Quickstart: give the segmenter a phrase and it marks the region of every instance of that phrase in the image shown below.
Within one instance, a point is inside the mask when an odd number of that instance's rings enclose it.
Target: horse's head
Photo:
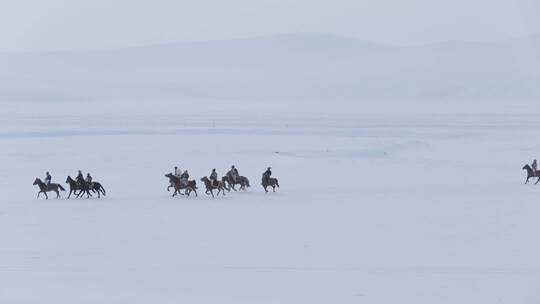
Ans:
[[[69,183],[73,180],[72,179],[69,175],[66,179],[66,183],[70,184]]]
[[[42,181],[38,178],[36,178],[33,183],[33,185],[39,185],[41,182]]]
[[[173,176],[172,173],[167,173],[169,174],[165,174],[165,177],[169,178],[173,178],[171,177]]]
[[[209,180],[207,176],[205,176],[200,179],[200,180],[204,182],[208,181]]]
[[[526,170],[528,171],[533,169],[527,164],[526,165],[525,164],[523,168],[521,169]]]

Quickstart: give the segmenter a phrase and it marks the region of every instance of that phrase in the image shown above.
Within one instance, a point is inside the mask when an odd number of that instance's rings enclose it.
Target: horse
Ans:
[[[228,177],[227,176],[223,176],[221,180],[221,181],[223,184],[224,189],[228,191],[226,192],[230,192],[231,187],[229,183],[229,186],[227,186],[228,181]]]
[[[174,187],[175,191],[172,196],[174,197],[178,194],[184,195],[184,194],[189,196],[191,192],[194,192],[197,197],[198,195],[195,189],[197,189],[196,182],[195,180],[189,180],[186,185],[182,183],[180,178],[177,176],[171,173],[165,175],[165,177],[169,178],[169,180],[170,186],[167,187],[167,191],[169,191],[170,187]],[[183,189],[185,189],[185,193],[182,193],[179,191]]]
[[[105,196],[106,194],[106,192],[104,188],[101,184],[102,183],[96,182],[92,182],[90,186],[88,188],[94,192],[95,193],[97,192],[99,199],[101,196],[101,195]]]
[[[37,195],[37,198],[39,198],[40,193],[44,193],[44,194],[47,200],[48,198],[47,192],[51,192],[52,191],[56,192],[57,196],[57,198],[60,198],[59,188],[61,191],[65,191],[65,190],[60,184],[52,183],[49,185],[46,184],[38,178],[36,178],[33,184],[33,185],[37,185],[41,189],[40,190]]]
[[[522,169],[527,171],[527,178],[525,182],[525,184],[527,184],[530,178],[534,178],[537,177],[538,179],[535,184],[538,184],[540,181],[540,171],[536,171],[536,172],[532,169],[530,165],[526,164]]]
[[[273,178],[269,177],[270,178],[263,178],[262,181],[261,185],[262,185],[266,193],[269,191],[267,189],[269,186],[273,188],[273,192],[275,192],[276,188],[277,185],[278,189],[280,187],[277,178]]]
[[[229,187],[235,191],[237,191],[234,186],[239,184],[240,186],[239,190],[243,191],[247,191],[246,187],[250,187],[249,179],[243,176],[237,176],[235,181],[233,177],[229,174],[228,174],[222,178],[223,181],[228,183]]]
[[[85,183],[81,184],[76,181],[69,176],[68,176],[65,183],[69,184],[70,190],[68,197],[68,199],[69,199],[72,193],[76,195],[76,198],[78,198],[84,193],[86,193],[88,199],[91,195],[92,196],[89,191],[89,187]],[[76,192],[77,190],[81,191],[77,194]]]
[[[206,188],[206,192],[204,192],[208,195],[209,192],[214,198],[213,190],[215,189],[219,189],[218,190],[217,196],[219,196],[220,191],[224,197],[225,195],[225,189],[223,181],[217,181],[217,185],[214,185],[212,181],[206,176],[200,179],[203,183],[204,183]]]

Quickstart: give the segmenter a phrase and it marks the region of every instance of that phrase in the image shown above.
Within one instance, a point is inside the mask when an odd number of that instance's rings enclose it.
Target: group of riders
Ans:
[[[79,186],[88,185],[92,185],[93,178],[92,177],[88,172],[85,178],[81,170],[78,170],[78,173],[75,180]],[[52,181],[52,177],[51,175],[47,170],[46,175],[44,181],[48,188],[49,187],[50,187]]]
[[[104,188],[101,183],[94,181],[91,175],[88,172],[85,177],[80,169],[75,179],[72,179],[69,175],[65,181],[69,186],[69,191],[68,200],[73,193],[78,198],[85,194],[88,198],[92,196],[90,192],[98,194],[98,199],[102,195],[106,195],[106,192]],[[33,185],[39,186],[38,198],[42,192],[47,199],[48,197],[47,192],[56,192],[57,198],[61,197],[59,191],[66,191],[62,185],[58,183],[53,183],[51,174],[47,171],[45,175],[44,181],[38,178],[35,179]]]
[[[189,177],[189,174],[187,170],[183,171],[176,166],[175,166],[173,171],[175,176],[179,178],[182,186],[187,186]],[[227,177],[231,178],[235,184],[240,176],[238,170],[233,164],[230,170],[226,174]],[[217,186],[219,182],[218,178],[218,174],[215,168],[213,168],[209,176],[209,180],[211,181],[213,186]],[[272,176],[271,167],[268,167],[266,171],[263,173],[262,178],[263,182],[268,180]]]
[[[233,165],[231,168],[221,180],[218,179],[218,174],[215,168],[211,170],[210,176],[200,179],[206,183],[207,193],[213,194],[213,189],[230,191],[231,188],[236,191],[233,185],[240,184],[240,190],[246,190],[246,187],[250,187],[249,180],[245,177],[240,175],[238,169]],[[78,197],[84,193],[89,197],[91,196],[90,191],[97,192],[105,195],[105,190],[101,184],[93,181],[92,176],[88,172],[85,177],[80,169],[74,179],[68,176],[66,181],[70,186],[69,198],[73,192]],[[189,181],[190,174],[187,170],[182,171],[178,166],[174,166],[174,173],[166,175],[170,178],[171,185],[167,190],[171,187],[175,187],[175,194],[181,189],[186,189],[185,194],[189,195],[190,191],[196,192],[197,187],[195,181]],[[47,198],[46,192],[52,191],[57,193],[57,197],[59,197],[58,190],[65,191],[65,189],[59,184],[52,183],[52,175],[47,170],[43,182],[37,177],[33,184],[40,186],[40,193],[44,193]],[[262,185],[267,193],[267,187],[272,187],[274,191],[279,185],[277,179],[272,177],[271,167],[268,167],[262,175]],[[173,181],[176,177],[176,182]]]

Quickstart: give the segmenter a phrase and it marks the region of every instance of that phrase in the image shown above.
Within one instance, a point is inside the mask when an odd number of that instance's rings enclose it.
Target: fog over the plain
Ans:
[[[537,17],[540,6],[540,2],[531,0],[483,0],[469,1],[465,0],[443,1],[417,0],[400,1],[394,0],[347,0],[325,1],[301,0],[231,0],[227,1],[205,0],[194,1],[160,0],[149,1],[131,0],[47,0],[19,0],[15,1],[1,1],[0,6],[0,51],[39,50],[96,49],[176,42],[238,38],[296,32],[320,32],[347,36],[378,42],[401,44],[414,44],[450,40],[496,40],[529,35],[540,31],[540,22]]]

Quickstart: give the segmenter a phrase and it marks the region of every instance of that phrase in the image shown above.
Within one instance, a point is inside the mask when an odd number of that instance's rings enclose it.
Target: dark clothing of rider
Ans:
[[[228,173],[228,175],[232,178],[235,183],[239,175],[238,171],[233,165],[231,169]]]
[[[48,173],[50,172],[46,172],[45,182],[47,186],[50,186],[52,178],[50,174]]]
[[[217,183],[218,174],[217,173],[215,169],[213,169],[211,174],[210,176],[210,180],[211,180],[213,185],[216,185]]]
[[[268,168],[263,174],[263,180],[266,181],[269,179],[272,174],[271,169],[272,168]]]
[[[84,181],[84,177],[81,171],[79,171],[77,176],[76,179],[76,180],[78,183],[82,183]]]
[[[538,166],[537,164],[537,160],[535,159],[532,164],[531,166],[533,171],[536,175],[537,172],[537,168]]]

